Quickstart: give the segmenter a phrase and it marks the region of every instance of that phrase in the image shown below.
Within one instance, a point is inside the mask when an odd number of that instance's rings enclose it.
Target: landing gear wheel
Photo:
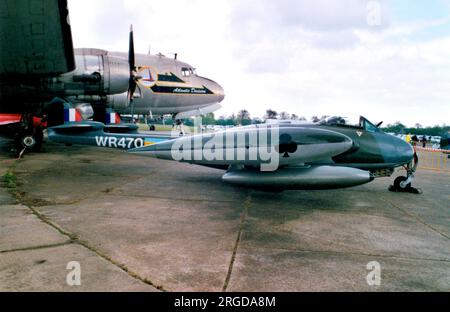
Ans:
[[[402,183],[406,181],[409,178],[401,176],[395,179],[394,184],[389,187],[389,191],[394,192],[410,193],[415,194],[421,194],[423,193],[421,189],[416,188],[412,187],[411,183],[408,184],[404,187],[402,187]]]
[[[28,150],[26,151],[38,152],[41,150],[43,142],[44,135],[42,129],[36,129],[33,131],[25,131],[18,134],[16,138],[16,147],[18,151],[22,151],[24,149]]]
[[[403,192],[415,194],[423,194],[422,190],[417,188],[412,187],[412,181],[414,180],[415,174],[419,164],[419,158],[414,147],[414,158],[412,162],[408,164],[405,168],[407,172],[407,176],[405,177],[402,176],[395,179],[394,184],[389,187],[389,191],[394,192]]]
[[[406,181],[407,179],[407,177],[405,177],[401,176],[401,177],[396,178],[394,182],[394,188],[399,191],[404,191],[410,188],[411,188],[411,183],[408,184],[404,187],[402,187],[402,183]]]

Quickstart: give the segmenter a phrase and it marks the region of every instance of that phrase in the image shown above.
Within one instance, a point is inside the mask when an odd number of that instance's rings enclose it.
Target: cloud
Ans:
[[[387,27],[390,23],[389,12],[383,1],[374,2],[380,7],[375,7],[380,25],[373,27],[368,23],[368,18],[374,11],[370,5],[374,1],[360,0],[350,0],[344,1],[336,0],[298,1],[281,0],[277,1],[265,0],[244,0],[234,4],[229,20],[231,33],[236,42],[235,50],[237,55],[250,55],[247,61],[247,70],[262,73],[276,69],[276,64],[282,60],[282,66],[290,63],[289,59],[293,57],[292,48],[300,48],[305,45],[323,49],[350,49],[358,45],[360,41],[357,31],[377,32]],[[262,55],[266,61],[265,66],[257,65],[254,55]],[[277,57],[270,58],[266,56],[267,46],[272,46]]]
[[[299,27],[305,30],[316,31],[336,31],[367,27],[367,5],[368,1],[362,0],[349,0],[345,1],[333,0],[300,1],[280,0],[276,1],[266,0],[244,0],[235,5],[231,17],[231,22],[237,33],[244,34],[258,30],[266,29],[295,28]]]

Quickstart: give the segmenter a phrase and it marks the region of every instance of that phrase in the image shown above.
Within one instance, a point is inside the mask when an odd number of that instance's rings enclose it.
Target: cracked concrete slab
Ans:
[[[9,192],[6,188],[1,186],[1,183],[0,185],[0,205],[12,205],[16,204],[16,200],[15,199]],[[0,177],[4,176],[1,173],[0,172]]]
[[[127,273],[83,247],[75,244],[58,247],[0,254],[0,291],[22,291],[41,292],[46,291],[57,292],[71,292],[106,291],[110,292],[129,291],[157,291],[156,289],[129,276]],[[80,264],[81,272],[81,286],[69,286],[66,280],[68,275],[72,270],[67,268],[68,262],[76,261]]]
[[[450,262],[446,262],[387,258],[381,258],[343,253],[315,252],[276,249],[272,248],[262,249],[245,248],[238,253],[228,291],[259,291],[263,292],[272,291],[276,292],[291,291],[364,291],[368,292],[385,291],[450,291],[450,274],[449,270]],[[369,286],[366,279],[368,275],[367,263],[378,260],[381,266],[381,286]]]
[[[392,256],[427,258],[446,260],[450,260],[450,240],[440,235],[410,216],[386,204],[384,200],[378,198],[383,195],[375,193],[370,194],[360,190],[357,196],[348,196],[349,191],[342,192],[334,191],[320,193],[320,209],[314,209],[315,202],[313,198],[319,193],[290,194],[290,200],[278,206],[275,200],[259,199],[257,194],[253,196],[252,204],[245,227],[241,245],[255,247],[275,248],[342,252]],[[369,197],[370,204],[358,207],[353,205],[351,209],[344,207],[354,202],[362,202]],[[338,195],[340,202],[335,202]]]
[[[37,218],[28,208],[21,205],[16,205],[12,206],[8,205],[0,205],[0,253],[5,251],[42,246],[59,244],[68,241],[69,238],[62,235],[55,229],[47,225]]]
[[[254,193],[230,281],[229,291],[427,291],[450,291],[450,240],[440,231],[435,229],[436,223],[422,220],[423,216],[431,216],[435,220],[449,218],[450,212],[445,202],[444,182],[437,187],[427,187],[425,196],[387,193],[382,179],[371,184],[347,190],[320,192],[288,192],[274,197],[261,193]],[[380,263],[384,278],[380,287],[369,287],[365,279],[369,272],[366,267],[372,260]],[[420,172],[416,181],[429,181],[429,174]],[[444,220],[441,225],[448,230]]]
[[[227,272],[240,216],[240,208],[223,202],[216,203],[197,201],[184,201],[154,198],[139,198],[108,195],[83,201],[75,205],[40,207],[39,212],[69,231],[76,234],[80,239],[88,242],[120,263],[124,264],[144,278],[157,285],[162,285],[166,290],[177,291],[221,291]]]

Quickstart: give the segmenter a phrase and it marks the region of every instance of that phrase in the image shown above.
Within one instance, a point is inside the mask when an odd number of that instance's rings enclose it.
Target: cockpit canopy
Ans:
[[[318,122],[318,124],[323,125],[329,126],[350,127],[363,129],[369,132],[380,132],[381,130],[366,118],[362,116],[353,116],[351,115],[347,117],[335,116],[329,117],[325,119]]]

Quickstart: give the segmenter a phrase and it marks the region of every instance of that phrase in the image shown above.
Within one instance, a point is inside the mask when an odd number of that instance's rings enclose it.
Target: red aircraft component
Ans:
[[[20,114],[1,114],[0,112],[0,126],[5,125],[9,125],[19,123],[22,121],[22,115]],[[45,128],[47,127],[47,123],[43,121],[43,119],[39,117],[33,117],[32,122],[34,127],[36,128],[41,127],[41,128]]]
[[[33,117],[33,126],[36,128],[40,127],[41,128],[47,128],[47,122],[45,122],[44,123],[43,118],[37,117]]]
[[[3,125],[7,125],[11,124],[20,123],[21,121],[21,114],[0,114],[0,126]]]

